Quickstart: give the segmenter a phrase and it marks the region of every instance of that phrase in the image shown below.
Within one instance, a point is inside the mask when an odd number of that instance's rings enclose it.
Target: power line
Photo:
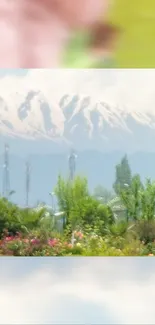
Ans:
[[[8,144],[5,144],[4,151],[4,156],[3,173],[3,197],[7,198],[7,199],[9,198],[10,190],[10,179],[9,162],[9,148]]]

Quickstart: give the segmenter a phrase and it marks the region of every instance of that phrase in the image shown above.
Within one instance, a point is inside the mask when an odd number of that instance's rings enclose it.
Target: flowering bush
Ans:
[[[63,255],[63,253],[68,253],[67,250],[69,251],[69,247],[66,245],[63,246],[59,239],[51,238],[50,237],[47,241],[36,237],[32,238],[31,237],[31,236],[26,238],[21,236],[22,235],[17,235],[15,236],[5,237],[1,240],[0,245],[0,251],[1,255],[5,255],[24,256],[46,256],[50,255],[55,256]]]
[[[149,180],[143,185],[140,180],[139,175],[135,175],[130,182],[130,187],[116,188],[117,197],[115,201],[99,200],[90,194],[87,179],[77,176],[71,183],[70,179],[65,180],[59,175],[57,184],[54,191],[57,198],[58,210],[62,213],[56,219],[53,211],[45,207],[35,209],[31,208],[21,208],[11,202],[5,198],[0,197],[0,255],[23,256],[69,256],[73,255],[84,256],[155,256],[155,213],[154,209],[155,183]],[[63,219],[63,227],[58,227],[59,217]],[[113,207],[118,202],[122,212],[116,213],[118,206]]]
[[[82,232],[80,231],[74,231],[74,236],[76,240],[82,240],[84,236]]]
[[[82,256],[155,256],[155,243],[145,245],[145,243],[140,241],[134,240],[128,241],[120,237],[116,238],[104,237],[104,238],[94,233],[84,234],[80,231],[75,231],[74,234],[75,239],[74,243],[58,237],[51,234],[48,238],[44,235],[36,232],[32,232],[26,236],[21,233],[17,233],[15,236],[11,236],[5,233],[0,242],[0,255],[11,256],[71,256],[75,255]]]

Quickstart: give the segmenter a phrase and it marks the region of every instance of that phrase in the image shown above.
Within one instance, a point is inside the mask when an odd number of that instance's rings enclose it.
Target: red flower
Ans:
[[[35,245],[35,244],[39,244],[40,243],[39,239],[35,238],[33,239],[31,239],[31,243]]]
[[[56,245],[58,242],[58,240],[56,239],[49,239],[48,241],[48,245],[52,247]]]
[[[5,241],[9,242],[10,241],[14,240],[14,237],[12,236],[7,236],[9,237],[5,237]]]

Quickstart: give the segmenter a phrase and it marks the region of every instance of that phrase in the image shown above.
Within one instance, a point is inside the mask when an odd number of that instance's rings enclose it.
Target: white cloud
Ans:
[[[82,95],[90,95],[96,99],[103,99],[113,104],[122,106],[127,105],[130,109],[150,110],[154,110],[155,100],[155,73],[154,69],[120,69],[84,70],[76,69],[78,70],[64,69],[38,69],[30,70],[24,77],[22,76],[8,75],[0,79],[0,94],[7,99],[10,93],[12,94],[17,92],[23,94],[25,94],[27,90],[32,89],[42,90],[44,93],[48,94],[54,99],[60,98],[65,93],[78,93]]]
[[[155,275],[153,274],[154,264],[150,259],[143,259],[143,263],[137,258],[90,258],[64,259],[60,266],[59,259],[51,259],[46,263],[47,260],[40,258],[40,265],[34,272],[35,258],[20,261],[16,259],[17,269],[20,263],[20,271],[22,275],[22,264],[25,276],[15,277],[15,272],[12,273],[11,264],[13,260],[6,264],[6,270],[9,264],[9,273],[0,272],[0,323],[7,324],[11,324],[62,323],[91,323],[90,314],[93,313],[96,320],[98,316],[97,312],[101,309],[100,323],[127,324],[153,324],[155,317],[154,305],[155,295]],[[26,273],[24,269],[30,262],[32,266],[32,270]],[[6,262],[3,259],[3,267]],[[46,264],[43,267],[43,260]]]

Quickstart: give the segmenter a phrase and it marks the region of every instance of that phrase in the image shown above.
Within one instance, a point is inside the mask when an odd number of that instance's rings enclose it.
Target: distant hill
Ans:
[[[65,176],[68,176],[68,152],[62,154],[30,155],[31,169],[31,189],[30,198],[31,204],[35,204],[38,200],[47,202],[49,205],[51,202],[49,192],[53,190],[57,180],[58,172]],[[115,175],[115,166],[121,159],[125,152],[118,152],[104,153],[94,150],[90,151],[78,152],[78,157],[76,163],[76,173],[87,176],[89,181],[89,186],[91,191],[99,184],[110,189],[114,181]],[[12,198],[14,201],[22,205],[25,203],[25,159],[19,156],[10,154],[10,174],[11,188],[16,191]],[[129,160],[133,173],[140,173],[143,180],[147,177],[155,178],[155,153],[138,152],[133,154],[129,155]],[[0,156],[0,166],[3,166],[3,156]],[[0,188],[2,188],[2,177],[0,177]],[[2,176],[2,167],[0,172]]]

